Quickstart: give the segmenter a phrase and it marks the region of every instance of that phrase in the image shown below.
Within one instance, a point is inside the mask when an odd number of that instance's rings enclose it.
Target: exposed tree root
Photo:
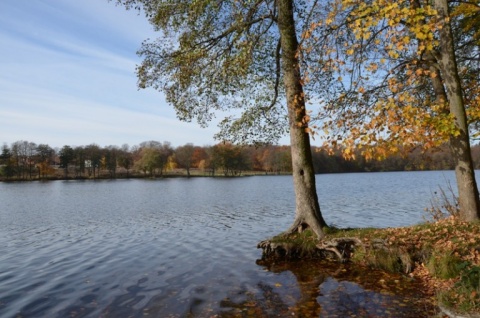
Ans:
[[[408,252],[390,246],[383,240],[377,239],[368,244],[364,244],[361,240],[355,237],[344,237],[318,241],[313,238],[300,240],[295,237],[289,240],[290,237],[285,233],[280,236],[269,240],[264,240],[257,245],[257,248],[261,248],[263,252],[262,259],[277,260],[286,260],[306,258],[329,259],[335,259],[343,263],[349,261],[355,253],[362,255],[363,261],[384,269],[400,271],[407,273],[412,271],[413,262],[411,257]]]
[[[281,234],[284,235],[290,235],[296,233],[300,233],[304,231],[308,228],[312,230],[316,235],[318,239],[324,238],[324,234],[320,225],[319,221],[313,218],[313,216],[311,220],[305,219],[307,218],[297,216],[294,221],[293,223],[288,230]]]
[[[361,247],[365,252],[365,245],[357,238],[346,237],[342,238],[334,238],[330,240],[326,241],[322,241],[315,246],[320,250],[327,251],[334,253],[337,257],[339,261],[343,263],[348,260],[351,256],[353,252],[356,247]]]

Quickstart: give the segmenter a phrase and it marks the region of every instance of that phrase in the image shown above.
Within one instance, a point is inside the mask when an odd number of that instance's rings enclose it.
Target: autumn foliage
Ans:
[[[421,148],[425,150],[440,146],[449,140],[450,136],[458,136],[460,132],[454,121],[454,115],[449,111],[447,100],[438,97],[432,86],[433,79],[444,80],[440,69],[436,66],[440,41],[438,33],[448,21],[439,16],[437,11],[430,2],[377,0],[368,2],[353,0],[337,0],[329,7],[325,21],[315,21],[302,36],[307,39],[316,35],[324,54],[319,61],[323,72],[329,76],[332,87],[327,91],[318,115],[311,117],[322,123],[317,127],[325,132],[326,145],[335,147],[341,143],[345,155],[350,157],[355,155],[354,149],[362,148],[362,154],[368,159],[374,158],[381,159],[405,149]],[[474,68],[463,55],[459,55],[459,66],[469,123],[474,125],[479,119],[479,99],[478,68]],[[453,18],[465,22],[464,30],[470,30],[478,41],[478,32],[472,30],[478,21],[478,4],[470,3],[457,6]],[[305,72],[308,79],[319,72],[316,67]],[[469,35],[463,32],[463,39],[459,36],[458,41],[468,42]],[[303,48],[307,53],[312,49],[307,46]]]
[[[4,179],[42,179],[64,178],[64,169],[61,165],[61,156],[68,164],[69,169],[68,178],[113,178],[122,177],[188,175],[187,170],[193,175],[232,175],[255,174],[291,174],[291,157],[290,146],[266,145],[260,147],[248,146],[237,146],[223,142],[213,146],[197,146],[190,144],[173,148],[168,142],[164,143],[151,141],[130,147],[125,145],[121,147],[115,146],[101,147],[95,144],[57,149],[53,149],[47,145],[38,145],[32,142],[17,141],[10,146],[4,145],[0,160],[0,177]],[[354,149],[355,159],[346,159],[340,148],[333,151],[318,147],[312,147],[313,166],[316,173],[376,172],[381,171],[446,170],[455,168],[448,151],[445,147],[425,153],[420,149],[411,152],[388,156],[383,160],[365,160],[360,149]],[[472,153],[476,168],[480,168],[480,146],[473,146]],[[61,151],[72,148],[71,157]],[[21,148],[20,145],[26,144],[28,148]],[[185,153],[185,147],[190,150]],[[49,151],[42,151],[43,147]]]

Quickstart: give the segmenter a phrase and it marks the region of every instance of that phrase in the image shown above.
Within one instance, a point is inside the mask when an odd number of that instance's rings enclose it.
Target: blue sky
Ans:
[[[136,85],[135,66],[140,60],[136,53],[144,39],[156,37],[145,18],[105,0],[0,0],[0,144],[24,140],[37,143],[46,143],[53,147],[88,145],[95,142],[101,146],[127,144],[131,146],[147,140],[168,141],[177,146],[190,142],[201,146],[214,144],[213,136],[217,129],[215,123],[205,130],[194,123],[183,123],[176,119],[173,108],[166,104],[161,93],[151,90],[138,90]]]

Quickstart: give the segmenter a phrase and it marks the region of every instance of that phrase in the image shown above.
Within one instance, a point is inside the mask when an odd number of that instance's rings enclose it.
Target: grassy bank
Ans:
[[[480,315],[480,223],[470,223],[462,222],[453,217],[410,227],[379,229],[339,229],[331,228],[326,230],[327,234],[322,243],[318,243],[316,239],[308,230],[288,237],[279,236],[270,240],[274,245],[283,246],[284,254],[302,257],[308,255],[318,256],[319,252],[330,255],[335,259],[339,258],[338,252],[347,260],[365,266],[381,269],[392,272],[401,272],[421,281],[425,289],[432,294],[436,295],[435,300],[439,306],[443,307],[452,312],[461,313],[467,313]]]

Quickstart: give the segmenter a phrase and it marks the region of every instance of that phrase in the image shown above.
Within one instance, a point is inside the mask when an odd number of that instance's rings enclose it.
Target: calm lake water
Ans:
[[[414,304],[418,297],[418,286],[401,277],[376,287],[384,274],[371,271],[365,274],[347,266],[322,267],[314,263],[256,265],[262,253],[256,249],[257,242],[285,230],[294,219],[294,196],[291,176],[259,176],[240,178],[203,178],[181,179],[0,183],[0,317],[286,317],[345,317],[354,313],[361,317],[419,317],[422,309]],[[317,185],[322,211],[328,223],[343,227],[390,227],[416,224],[423,221],[433,192],[450,181],[455,188],[453,171],[438,172],[414,172],[317,175]]]

